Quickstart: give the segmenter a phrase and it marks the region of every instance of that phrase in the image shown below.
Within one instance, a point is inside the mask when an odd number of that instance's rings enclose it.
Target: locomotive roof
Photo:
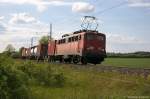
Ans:
[[[94,30],[78,30],[80,31],[76,31],[72,34],[77,34],[83,32],[97,32],[98,34],[98,31]]]
[[[62,38],[66,38],[74,36],[78,36],[76,35],[84,33],[89,33],[93,32],[94,33],[98,33],[104,35],[103,33],[99,33],[98,31],[94,30],[78,30],[80,31],[76,31],[71,34],[66,34],[62,35]]]

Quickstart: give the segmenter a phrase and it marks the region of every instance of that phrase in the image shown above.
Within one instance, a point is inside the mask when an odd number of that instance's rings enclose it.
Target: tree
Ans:
[[[43,36],[39,41],[40,44],[48,44],[49,36]]]
[[[12,53],[15,52],[15,48],[10,44],[9,43],[6,47],[4,52],[2,53],[8,56],[11,56]]]
[[[13,44],[8,44],[5,49],[5,51],[10,52],[14,52],[15,50],[15,48],[11,45]]]

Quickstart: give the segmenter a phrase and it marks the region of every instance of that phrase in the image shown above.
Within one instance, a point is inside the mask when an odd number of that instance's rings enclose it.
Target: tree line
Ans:
[[[108,52],[107,54],[107,57],[116,58],[150,58],[150,52],[142,51],[137,51],[139,52],[127,53],[116,53],[110,52],[112,53]]]

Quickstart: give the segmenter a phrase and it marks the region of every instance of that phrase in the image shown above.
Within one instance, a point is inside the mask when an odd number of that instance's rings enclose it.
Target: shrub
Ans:
[[[31,62],[26,62],[21,66],[19,66],[20,69],[27,74],[28,74],[28,75],[31,79],[35,79],[40,85],[50,86],[57,87],[61,87],[63,86],[65,82],[65,78],[63,74],[61,73],[56,73],[56,71],[52,70],[50,66],[34,66],[36,65]]]
[[[30,80],[31,81],[34,81],[34,79],[37,83],[38,84],[46,86],[57,87],[61,87],[63,86],[65,82],[65,78],[63,74],[62,73],[58,73],[49,66],[43,65],[45,66],[38,66],[33,63],[34,62],[29,61],[25,62],[21,65],[21,64],[19,65],[15,64],[13,60],[8,56],[5,54],[1,54],[0,59],[0,99],[28,99],[30,95],[29,84],[31,84]]]
[[[8,63],[10,63],[7,59],[7,61],[1,57],[0,58],[0,99],[26,99],[30,98],[28,96],[28,90],[29,92],[27,85],[28,78],[26,74],[19,70],[18,70]]]
[[[65,81],[65,77],[64,77],[63,73],[58,73],[60,74],[54,74],[52,77],[52,83],[51,83],[53,86],[60,87],[64,86]]]
[[[14,58],[20,58],[21,56],[19,52],[13,52],[12,54],[11,52],[11,57]]]

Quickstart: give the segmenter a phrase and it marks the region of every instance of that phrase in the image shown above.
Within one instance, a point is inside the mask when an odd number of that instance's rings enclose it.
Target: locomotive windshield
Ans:
[[[100,41],[104,39],[103,36],[102,36],[95,34],[87,34],[86,36],[86,40],[89,40],[87,41],[92,40],[99,40]]]

